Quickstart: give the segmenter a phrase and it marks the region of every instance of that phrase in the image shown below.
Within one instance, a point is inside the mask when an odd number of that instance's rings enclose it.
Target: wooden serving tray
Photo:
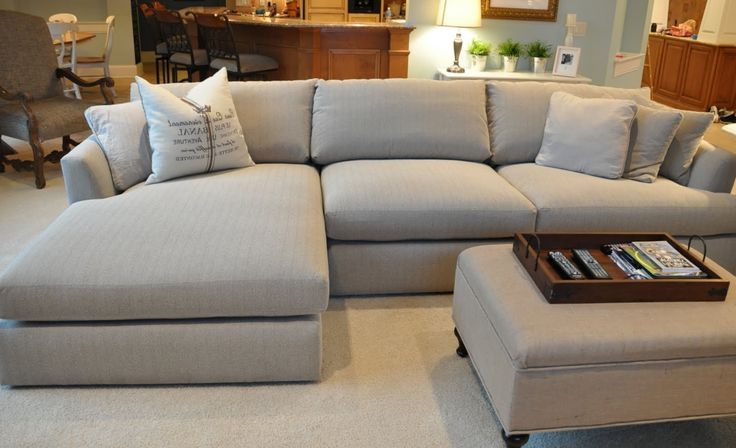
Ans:
[[[525,268],[547,301],[552,304],[586,303],[698,301],[725,301],[730,282],[722,278],[699,257],[691,253],[670,235],[662,233],[590,233],[578,234],[556,233],[517,233],[514,238],[513,251],[520,262]],[[704,272],[708,274],[708,278],[698,279],[669,279],[631,280],[601,249],[602,244],[617,244],[635,241],[655,241],[664,240],[668,242]],[[613,279],[607,280],[586,279],[582,280],[571,280],[563,278],[549,261],[548,254],[550,250],[560,250],[572,261],[572,248],[588,249],[591,253],[610,275]]]

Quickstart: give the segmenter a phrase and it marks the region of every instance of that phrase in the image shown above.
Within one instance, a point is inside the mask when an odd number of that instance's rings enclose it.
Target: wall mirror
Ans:
[[[529,20],[536,21],[556,21],[559,0],[481,0],[483,17],[493,19]]]

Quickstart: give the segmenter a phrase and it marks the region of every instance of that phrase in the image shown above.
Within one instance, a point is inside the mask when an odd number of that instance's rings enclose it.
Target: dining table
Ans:
[[[76,40],[78,44],[79,43],[87,41],[95,37],[97,35],[94,33],[86,32],[82,32],[78,31],[76,34],[77,36]],[[67,45],[72,43],[71,33],[65,33],[63,36],[63,44]],[[61,41],[57,39],[54,40],[54,45],[60,45]]]

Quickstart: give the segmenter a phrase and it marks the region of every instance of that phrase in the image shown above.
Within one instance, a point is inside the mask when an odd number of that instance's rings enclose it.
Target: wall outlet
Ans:
[[[578,21],[576,24],[573,35],[577,37],[581,37],[586,35],[587,31],[587,22]]]

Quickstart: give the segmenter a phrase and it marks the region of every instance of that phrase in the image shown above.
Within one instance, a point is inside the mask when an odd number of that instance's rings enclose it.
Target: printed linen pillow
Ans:
[[[629,146],[631,125],[637,110],[637,104],[631,100],[608,99],[600,98],[583,99],[564,92],[555,92],[551,97],[542,145],[535,162],[540,165],[580,172],[600,177],[615,179],[622,176]]]
[[[111,172],[113,183],[117,191],[124,191],[136,184],[146,180],[151,173],[151,153],[146,126],[146,118],[140,101],[110,105],[92,106],[85,111],[85,116],[89,125],[102,149],[107,159]]]
[[[640,105],[632,125],[631,135],[628,155],[623,176],[625,178],[648,183],[654,182],[669,148],[682,121],[684,116],[680,111],[674,110],[655,109]]]
[[[135,77],[148,123],[150,145],[153,151],[152,160],[152,173],[145,182],[150,184],[184,176],[227,169],[246,167],[254,165],[248,151],[236,110],[232,99],[225,69],[221,69],[216,74],[195,86],[185,97],[179,98],[164,88],[150,84],[144,79]]]

